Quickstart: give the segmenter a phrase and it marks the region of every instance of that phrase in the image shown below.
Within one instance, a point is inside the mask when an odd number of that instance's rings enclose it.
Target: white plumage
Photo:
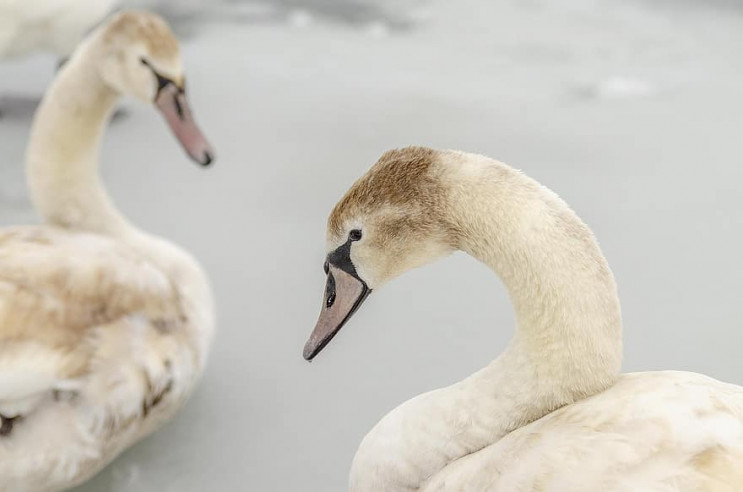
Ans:
[[[63,57],[69,56],[84,36],[118,4],[121,0],[0,0],[0,58],[19,56],[38,51],[48,51]]]
[[[743,388],[696,374],[681,372],[653,372],[621,375],[621,314],[614,278],[590,230],[558,196],[525,175],[499,162],[473,154],[417,148],[389,151],[355,184],[333,210],[328,226],[329,280],[319,322],[305,349],[305,357],[313,358],[365,298],[350,303],[344,286],[363,285],[375,290],[413,266],[421,266],[457,248],[475,257],[501,276],[516,311],[517,333],[505,351],[486,367],[458,383],[417,396],[388,413],[362,440],[351,468],[350,489],[355,492],[385,491],[614,492],[647,491],[662,492],[743,491]]]
[[[0,231],[0,474],[0,490],[12,492],[58,490],[77,484],[93,475],[127,447],[156,429],[184,403],[203,369],[215,326],[213,301],[206,276],[192,256],[171,243],[138,230],[119,213],[104,191],[97,172],[99,143],[121,91],[170,108],[165,102],[174,93],[185,104],[184,94],[159,88],[153,66],[174,85],[183,83],[177,44],[165,22],[152,14],[128,12],[115,17],[84,41],[49,89],[37,113],[28,149],[27,164],[32,197],[47,225],[14,227]],[[193,125],[181,140],[194,151],[201,142]],[[185,116],[170,125],[191,125],[189,108],[182,106]]]
[[[623,492],[646,491],[665,492],[688,491],[730,492],[741,490],[743,482],[743,392],[740,387],[728,384],[694,373],[668,371],[625,374],[609,389],[595,396],[557,410],[534,422],[509,433],[496,443],[453,462],[424,483],[422,490],[572,491],[576,492],[611,491]]]

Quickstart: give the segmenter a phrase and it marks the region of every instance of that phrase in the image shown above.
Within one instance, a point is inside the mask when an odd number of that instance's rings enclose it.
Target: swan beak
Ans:
[[[196,124],[184,91],[171,83],[161,88],[155,100],[155,104],[162,114],[173,132],[191,158],[202,166],[209,166],[214,159],[214,151]]]
[[[332,339],[366,299],[371,291],[364,282],[355,276],[331,264],[328,267],[328,274],[325,294],[322,307],[318,321],[304,348],[303,357],[310,362]]]

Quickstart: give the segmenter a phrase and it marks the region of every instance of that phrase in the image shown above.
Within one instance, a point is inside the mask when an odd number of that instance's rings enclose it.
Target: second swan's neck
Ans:
[[[37,112],[32,129],[26,156],[27,176],[32,199],[37,210],[48,224],[80,230],[112,235],[120,235],[132,228],[111,201],[101,181],[99,173],[99,153],[101,142],[119,95],[104,83],[96,69],[94,56],[87,56],[90,46],[84,46],[61,71],[48,90]]]
[[[449,185],[447,211],[459,248],[485,263],[500,276],[508,291],[516,313],[517,331],[507,349],[491,364],[457,384],[416,397],[389,413],[365,438],[354,460],[351,478],[352,490],[375,490],[365,485],[370,483],[389,490],[415,490],[450,463],[494,443],[508,433],[556,409],[606,389],[618,378],[621,364],[621,316],[615,281],[591,232],[562,200],[545,188],[515,170],[486,158],[463,153],[443,152],[442,180]]]
[[[127,245],[142,255],[163,271],[178,288],[194,332],[189,335],[197,344],[197,352],[202,368],[214,329],[214,307],[208,280],[198,263],[185,251],[165,240],[139,230],[122,215],[111,200],[102,182],[99,171],[99,157],[101,142],[119,95],[102,80],[96,67],[95,45],[91,42],[79,48],[49,88],[38,110],[34,121],[26,157],[28,183],[34,205],[46,224],[74,230],[105,235]]]

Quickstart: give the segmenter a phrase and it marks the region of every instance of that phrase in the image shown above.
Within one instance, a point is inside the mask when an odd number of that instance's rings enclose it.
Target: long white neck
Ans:
[[[517,326],[516,335],[506,350],[488,366],[457,384],[418,396],[392,411],[367,435],[357,453],[351,475],[352,490],[372,490],[377,485],[386,490],[416,489],[452,462],[498,441],[504,435],[562,406],[607,389],[619,375],[621,363],[621,313],[614,278],[590,231],[560,198],[531,179],[502,164],[480,156],[447,151],[442,162],[442,178],[448,186],[448,217],[460,248],[492,268],[507,286],[516,314]]]
[[[102,184],[99,173],[99,156],[101,142],[119,95],[104,83],[96,69],[94,56],[88,56],[92,47],[88,45],[75,55],[62,70],[47,92],[37,112],[29,141],[26,159],[28,183],[34,205],[46,223],[78,230],[121,236],[132,227],[115,207]]]
[[[28,184],[35,207],[47,224],[75,230],[106,235],[134,249],[163,271],[180,290],[195,326],[198,326],[202,360],[214,330],[214,308],[208,280],[198,263],[185,251],[165,240],[145,233],[134,226],[119,212],[103,186],[99,171],[99,157],[101,142],[119,95],[102,80],[96,67],[97,59],[95,41],[86,41],[71,58],[48,90],[36,114],[27,151],[27,172]]]

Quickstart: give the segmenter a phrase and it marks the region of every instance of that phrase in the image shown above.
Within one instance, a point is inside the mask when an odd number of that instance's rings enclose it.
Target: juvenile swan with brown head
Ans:
[[[614,278],[590,230],[558,196],[519,172],[486,157],[459,152],[409,148],[386,153],[342,198],[329,217],[326,269],[328,277],[320,318],[304,349],[304,358],[313,359],[338,332],[373,289],[412,268],[425,264],[455,250],[463,250],[492,268],[505,283],[516,311],[517,333],[508,348],[488,366],[455,385],[416,396],[389,413],[364,438],[353,461],[350,483],[352,491],[518,491],[551,490],[589,491],[670,490],[687,491],[738,490],[743,488],[743,388],[684,371],[621,374],[621,315]]]
[[[159,427],[183,405],[202,371],[215,326],[212,296],[205,273],[190,255],[173,244],[137,229],[118,211],[102,185],[98,169],[99,146],[113,110],[121,95],[130,95],[157,107],[191,158],[203,166],[211,163],[214,154],[195,123],[188,105],[177,41],[163,19],[145,12],[125,12],[115,16],[84,40],[49,88],[36,115],[27,152],[28,181],[34,204],[46,223],[41,226],[19,226],[0,231],[0,491],[48,491],[68,488],[89,478],[129,446]]]

